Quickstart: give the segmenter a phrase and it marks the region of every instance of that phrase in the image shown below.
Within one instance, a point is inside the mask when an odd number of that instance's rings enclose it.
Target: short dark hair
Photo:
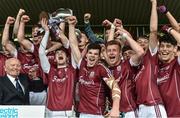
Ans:
[[[99,51],[99,55],[101,51],[101,46],[99,44],[95,43],[90,43],[87,47],[87,52],[91,49],[98,49]]]
[[[57,51],[61,51],[65,52],[66,56],[67,55],[69,54],[67,49],[63,47],[59,47],[61,48],[56,49],[55,54]]]
[[[123,53],[128,50],[132,50],[132,49],[129,45],[125,45],[124,47],[123,45],[122,52]]]
[[[113,41],[110,41],[106,43],[106,47],[110,45],[118,45],[120,50],[121,50],[121,46],[120,42],[119,42],[115,40],[111,40]]]
[[[48,21],[49,17],[49,16],[47,12],[45,11],[41,11],[41,13],[39,15],[39,20],[43,19],[41,18],[46,18]]]
[[[138,37],[137,36],[137,40],[141,38],[141,39],[145,39],[149,40],[149,36],[147,35],[143,35]]]
[[[36,24],[32,26],[32,30],[33,30],[37,27],[40,28],[42,26],[40,24]]]
[[[174,37],[170,34],[167,33],[165,34],[161,37],[160,36],[159,41],[160,45],[162,42],[169,43],[175,46],[177,45],[177,42]]]

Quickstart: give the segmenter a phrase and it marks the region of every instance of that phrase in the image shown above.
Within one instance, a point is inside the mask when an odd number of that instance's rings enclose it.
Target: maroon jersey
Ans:
[[[142,104],[151,106],[152,105],[163,104],[162,99],[160,93],[158,89],[157,80],[157,74],[155,74],[156,67],[155,69],[154,63],[155,63],[153,58],[154,58],[151,54],[149,50],[148,50],[146,54],[144,56],[142,62],[142,64],[135,78],[136,88],[137,99],[137,103],[138,105]]]
[[[72,108],[73,102],[74,96],[73,98],[74,92],[74,85],[76,74],[76,70],[71,66],[66,67],[64,68],[60,68],[58,69],[52,66],[51,67],[48,75],[48,93],[47,104],[47,108],[53,111],[66,110],[71,110]]]
[[[180,63],[179,65],[178,61],[176,57],[175,59],[171,61],[172,62],[165,64],[161,64],[163,63],[159,62],[159,69],[158,76],[158,80],[157,80],[159,88],[162,98],[164,102],[168,117],[180,117]]]
[[[37,68],[37,76],[41,78],[43,78],[44,83],[46,83],[47,80],[46,79],[45,73],[43,71],[40,65],[40,63],[38,51],[38,45],[37,45],[35,46],[34,47],[34,52],[30,53],[32,52],[28,52],[24,53],[19,50],[18,52],[18,56],[17,57],[20,61],[22,66],[21,73],[23,73],[28,74],[29,70],[33,67],[33,68]]]
[[[133,81],[134,73],[135,73],[134,68],[130,66],[129,60],[122,62],[118,65],[113,67],[110,67],[110,71],[114,74],[113,75],[118,83],[119,87],[121,91],[120,109],[121,113],[122,112],[134,111],[136,108],[135,97],[135,93],[134,95],[135,91],[134,92],[135,88]]]
[[[93,67],[87,67],[87,62],[84,60],[83,59],[80,65],[79,72],[79,95],[80,99],[78,111],[84,113],[88,114],[101,115],[104,113],[105,107],[105,83],[103,80],[103,78],[110,78],[110,71],[101,64],[98,64]]]
[[[8,58],[8,57],[1,53],[0,56],[0,76],[5,76],[6,73],[5,72],[4,68],[5,62]]]
[[[21,73],[22,73],[26,74],[30,71],[28,70],[34,66],[38,66],[37,62],[33,54],[29,52],[28,53],[24,53],[19,51],[18,53],[18,57],[17,57],[20,61],[22,66]]]

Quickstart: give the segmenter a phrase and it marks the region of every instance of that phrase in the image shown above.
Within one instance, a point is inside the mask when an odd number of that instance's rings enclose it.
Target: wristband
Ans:
[[[115,30],[115,27],[113,23],[111,26],[111,29]]]
[[[171,27],[167,29],[167,31],[169,34],[171,30],[172,30],[174,29]]]
[[[127,33],[123,33],[121,36],[122,41],[123,40],[126,40],[128,36]]]
[[[167,6],[162,5],[157,8],[160,13],[166,14],[168,11],[166,7]]]
[[[120,93],[121,92],[120,89],[116,88],[113,88],[113,91],[118,91]]]
[[[118,94],[116,94],[111,97],[113,98],[120,98],[120,95]]]
[[[46,55],[48,52],[48,50],[45,50]]]
[[[84,20],[84,23],[87,24],[89,23],[89,20]]]

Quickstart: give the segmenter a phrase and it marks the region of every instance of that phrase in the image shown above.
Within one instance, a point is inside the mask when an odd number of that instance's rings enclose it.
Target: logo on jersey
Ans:
[[[159,78],[158,76],[157,80],[158,85],[159,84],[165,82],[169,79],[170,75],[168,74],[164,75],[164,76]]]
[[[24,69],[37,68],[38,69],[39,68],[38,64],[31,65],[27,64],[24,64],[23,66],[23,70]]]
[[[118,66],[117,69],[118,72],[122,71],[121,70],[121,66]]]
[[[160,71],[164,71],[169,70],[170,66],[167,66],[163,68],[160,68]]]
[[[94,70],[93,72],[90,72],[89,77],[90,78],[94,78],[95,74]]]
[[[63,83],[66,79],[65,77],[61,79],[60,79],[56,76],[55,75],[52,81],[53,82]]]
[[[85,80],[84,81],[83,76],[80,76],[79,81],[80,84],[87,85],[94,85],[94,81],[92,80]]]

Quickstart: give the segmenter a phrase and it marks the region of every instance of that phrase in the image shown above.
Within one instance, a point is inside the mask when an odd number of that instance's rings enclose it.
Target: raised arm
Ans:
[[[123,40],[127,41],[127,42],[130,46],[135,52],[135,53],[131,58],[131,62],[132,60],[133,64],[138,65],[139,64],[141,60],[144,55],[144,53],[145,53],[143,49],[132,37],[129,32],[122,28],[120,29],[119,27],[119,31],[118,29],[117,33],[118,31],[121,36],[121,40]]]
[[[173,28],[174,29],[178,32],[180,32],[180,27],[178,23],[171,13],[169,12],[165,5],[162,5],[158,7],[158,11],[161,13],[165,14],[168,19],[170,23]]]
[[[180,44],[180,33],[175,30],[176,29],[168,28],[167,31],[169,33],[174,37],[177,42],[177,44]],[[180,53],[178,51],[177,53],[178,58],[179,66],[180,64]]]
[[[50,42],[52,45],[48,48],[46,48],[46,54],[48,54],[48,53],[56,50],[60,48],[62,45],[60,42],[56,41],[50,41]]]
[[[108,42],[112,40],[114,40],[115,30],[116,26],[115,28],[115,25],[108,20],[107,19],[103,21],[102,25],[106,27],[110,27],[107,41]]]
[[[25,48],[24,49],[28,50],[28,51],[32,52],[31,49],[32,49],[32,45],[33,45],[29,40],[25,39],[25,23],[26,23],[30,20],[29,16],[25,15],[24,14],[21,18],[20,25],[19,24],[18,36],[17,34],[18,41],[20,44],[21,45]]]
[[[16,18],[13,29],[13,38],[16,38],[17,36],[20,23],[21,17],[25,12],[25,10],[23,9],[19,9],[19,11],[16,17]]]
[[[175,38],[178,44],[180,44],[180,33],[175,30],[176,29],[169,28],[168,30],[171,35]]]
[[[78,46],[78,43],[75,32],[75,26],[77,22],[77,20],[75,16],[71,16],[68,18],[69,30],[69,40],[72,53],[76,64],[80,64],[79,63],[82,57]]]
[[[11,41],[9,39],[9,31],[10,25],[14,23],[15,21],[15,19],[14,18],[9,16],[6,21],[5,26],[3,31],[2,40],[2,45],[5,49],[5,50],[9,52],[11,56],[12,54],[13,58],[14,56],[18,56],[14,53],[17,52],[16,48],[15,47]]]
[[[65,48],[69,48],[69,41],[65,34],[64,35],[65,31],[65,22],[62,22],[62,24],[61,22],[59,26],[60,28],[61,29],[59,33],[60,40]]]
[[[42,69],[45,73],[48,73],[50,69],[50,64],[46,55],[46,51],[45,53],[46,49],[49,36],[49,29],[47,25],[47,20],[43,18],[42,18],[41,22],[43,29],[44,27],[45,33],[45,34],[41,42],[39,49],[39,54],[40,62]]]
[[[84,16],[84,23],[85,29],[84,30],[86,34],[87,35],[90,42],[93,43],[97,42],[100,43],[105,43],[103,39],[98,39],[95,35],[91,27],[90,22],[91,14],[89,13],[85,13]]]
[[[156,48],[158,44],[157,34],[158,28],[158,22],[157,7],[157,1],[155,0],[151,0],[152,8],[151,9],[150,24],[150,30],[149,45],[150,49],[152,50]]]

